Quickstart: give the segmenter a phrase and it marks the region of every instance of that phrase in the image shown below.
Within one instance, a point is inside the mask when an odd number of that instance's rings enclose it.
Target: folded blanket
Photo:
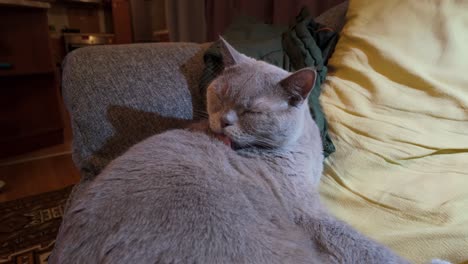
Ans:
[[[468,1],[430,0],[423,1],[389,0],[370,1],[366,0],[352,0],[347,15],[347,21],[329,64],[331,70],[323,87],[321,99],[337,151],[326,160],[321,193],[326,204],[335,215],[366,234],[386,244],[402,255],[418,263],[424,262],[434,257],[450,260],[454,263],[468,263],[468,21]]]
[[[319,98],[321,91],[321,85],[325,79],[327,72],[326,62],[332,51],[336,43],[338,37],[337,33],[323,25],[316,23],[309,15],[306,9],[304,8],[296,19],[296,23],[288,29],[284,27],[268,25],[243,17],[234,22],[223,36],[227,40],[239,51],[251,57],[265,61],[289,71],[294,71],[306,67],[315,67],[319,75],[309,100],[310,110],[320,130],[322,139],[325,157],[334,152],[335,148],[328,134],[327,123],[320,105]],[[205,95],[207,86],[223,69],[223,65],[218,42],[215,42],[206,52],[204,58],[205,62],[205,66],[200,83],[200,93]]]

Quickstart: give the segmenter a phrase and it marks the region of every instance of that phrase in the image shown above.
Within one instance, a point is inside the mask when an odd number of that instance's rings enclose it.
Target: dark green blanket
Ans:
[[[306,9],[303,9],[296,19],[296,23],[289,28],[274,26],[255,22],[251,19],[243,17],[234,22],[223,36],[229,43],[239,51],[248,56],[265,61],[291,72],[306,67],[311,67],[316,69],[318,77],[311,95],[309,97],[309,104],[311,113],[317,124],[320,130],[323,144],[325,158],[336,150],[329,136],[327,128],[327,122],[320,105],[319,98],[321,91],[321,85],[325,79],[327,72],[326,61],[331,54],[336,43],[338,37],[337,33],[315,22],[309,15]],[[200,83],[200,92],[205,95],[206,89],[210,83],[223,69],[223,64],[218,42],[214,42],[212,46],[207,50],[204,56],[205,66]]]

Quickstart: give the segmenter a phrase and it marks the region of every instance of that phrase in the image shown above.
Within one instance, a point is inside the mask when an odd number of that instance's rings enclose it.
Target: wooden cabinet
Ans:
[[[51,54],[49,41],[48,28],[46,13],[46,9],[18,7],[10,7],[0,6],[0,16],[3,20],[0,24],[0,62],[12,64],[10,69],[3,67],[0,71],[0,76],[5,76],[31,74],[46,72],[50,73],[54,70],[51,59]]]
[[[113,24],[116,44],[126,44],[134,42],[132,36],[133,35],[132,30],[132,26],[131,28],[132,22],[130,12],[130,4],[129,0],[112,0],[112,8]]]
[[[46,9],[40,8],[0,5],[0,16],[2,21],[0,25],[0,133],[0,158],[33,150],[39,148],[63,142],[63,123],[60,109],[57,76],[53,63],[49,36]]]

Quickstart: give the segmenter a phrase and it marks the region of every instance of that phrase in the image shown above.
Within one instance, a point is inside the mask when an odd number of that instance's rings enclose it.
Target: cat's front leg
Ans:
[[[389,264],[406,264],[410,262],[397,255],[388,248],[364,236],[347,224],[328,215],[324,215],[320,217],[300,217],[297,222],[309,233],[313,241],[320,250],[327,263],[353,263],[380,264],[384,263]]]

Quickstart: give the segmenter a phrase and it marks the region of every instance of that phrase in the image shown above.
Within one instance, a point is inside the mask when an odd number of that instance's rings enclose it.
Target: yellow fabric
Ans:
[[[321,100],[337,150],[326,162],[321,188],[323,200],[333,213],[367,235],[387,245],[401,255],[419,264],[436,257],[459,263],[468,263],[468,0],[351,0],[346,23],[335,51],[329,62],[330,72],[323,89]]]

